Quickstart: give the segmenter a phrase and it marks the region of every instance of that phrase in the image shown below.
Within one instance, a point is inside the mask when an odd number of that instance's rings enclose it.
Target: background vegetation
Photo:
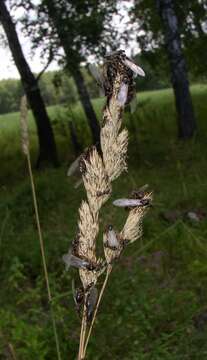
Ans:
[[[133,246],[128,248],[113,272],[101,307],[88,350],[88,359],[95,360],[109,359],[138,360],[204,360],[207,356],[207,261],[207,146],[207,135],[206,28],[207,0],[190,0],[182,2],[174,0],[134,0],[128,12],[128,22],[117,29],[113,16],[123,16],[127,1],[105,1],[65,0],[43,0],[36,2],[32,0],[1,0],[0,5],[0,21],[4,29],[11,50],[9,37],[17,24],[34,49],[40,49],[46,62],[55,59],[59,62],[60,70],[53,72],[45,71],[39,79],[26,62],[27,73],[20,60],[12,54],[22,80],[10,79],[0,81],[0,311],[0,360],[52,360],[57,358],[44,279],[31,192],[26,163],[21,151],[19,120],[19,105],[22,94],[26,91],[30,104],[29,121],[30,147],[47,260],[62,356],[62,360],[76,358],[79,340],[80,320],[75,310],[71,286],[72,278],[78,283],[77,273],[71,269],[65,272],[62,256],[70,247],[76,233],[78,210],[81,200],[86,196],[83,187],[73,188],[79,177],[68,178],[66,174],[69,166],[76,158],[79,152],[93,143],[101,118],[105,99],[99,97],[99,88],[88,71],[89,55],[98,62],[102,60],[105,50],[125,48],[134,51],[134,60],[146,71],[146,79],[136,79],[138,107],[133,114],[127,108],[124,115],[124,125],[128,128],[130,135],[128,159],[130,169],[113,184],[113,197],[105,206],[101,214],[101,232],[110,222],[119,229],[126,215],[125,209],[118,213],[112,202],[115,198],[126,196],[133,190],[147,183],[154,194],[154,202],[144,222],[144,237]],[[186,110],[183,93],[176,94],[175,80],[179,82],[176,63],[176,51],[172,55],[173,40],[178,41],[182,56],[188,63],[188,74],[184,68],[184,83],[188,91],[187,75],[189,80],[196,125],[192,133],[183,140],[177,135],[180,122],[179,111],[175,99],[178,94]],[[30,97],[38,89],[54,139],[59,160],[59,167],[51,166],[52,161],[37,169],[37,159],[42,149],[38,130],[45,117],[36,117],[39,101],[34,107]],[[178,21],[173,35],[166,42],[166,24],[163,25],[162,5],[169,6]],[[3,3],[7,5],[9,18],[2,17]],[[98,240],[99,251],[103,251],[101,236]],[[188,116],[182,116],[188,129]],[[47,139],[47,131],[42,134],[41,139]],[[52,6],[59,6],[58,11],[53,11]],[[75,147],[74,135],[79,145]],[[93,126],[97,119],[96,132]],[[141,51],[138,55],[134,48]]]
[[[205,341],[206,331],[206,236],[207,232],[206,215],[207,187],[206,175],[206,105],[207,85],[197,85],[192,87],[193,99],[200,130],[198,137],[181,144],[176,138],[175,110],[171,90],[162,90],[138,94],[139,103],[137,111],[133,116],[126,114],[125,121],[130,132],[129,171],[114,184],[114,198],[127,194],[135,187],[148,183],[154,192],[154,205],[144,222],[144,237],[135,247],[129,249],[114,272],[101,309],[89,350],[88,357],[92,359],[138,359],[205,359],[207,350]],[[1,285],[0,349],[3,359],[11,359],[10,343],[19,359],[55,359],[54,343],[52,335],[44,283],[30,187],[24,159],[21,154],[19,136],[19,113],[3,115],[0,119],[1,147],[1,188],[0,192],[1,242]],[[74,191],[74,180],[66,177],[67,164],[73,160],[72,149],[67,124],[67,109],[58,106],[48,108],[64,166],[56,170],[50,169],[35,174],[40,213],[47,253],[47,259],[58,321],[58,331],[60,335],[63,358],[74,358],[77,350],[80,321],[75,313],[71,290],[71,281],[75,274],[71,271],[65,274],[62,256],[75,236],[78,206],[84,195],[83,187]],[[122,217],[126,216],[124,209],[121,217],[117,217],[117,212],[110,202],[106,206],[101,218],[103,228],[109,221],[118,227],[122,225]],[[85,126],[84,115],[78,103],[71,108],[78,122],[81,139],[86,146],[90,141]],[[34,122],[30,116],[30,125],[33,159],[37,150]],[[188,211],[199,211],[205,215],[200,222],[190,220],[186,215]],[[101,101],[95,101],[94,106],[99,118],[101,115]]]

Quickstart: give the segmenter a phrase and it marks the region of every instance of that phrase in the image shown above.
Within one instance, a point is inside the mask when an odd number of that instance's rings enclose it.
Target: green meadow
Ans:
[[[124,125],[130,132],[128,159],[129,168],[113,185],[113,196],[101,210],[101,232],[109,223],[118,229],[122,228],[127,211],[112,206],[113,199],[127,196],[133,190],[147,183],[153,191],[153,204],[144,221],[144,233],[142,239],[129,246],[114,268],[101,306],[88,349],[88,359],[129,360],[203,360],[207,357],[207,150],[207,84],[198,84],[191,87],[198,128],[197,136],[185,142],[177,139],[176,115],[172,90],[168,89],[137,94],[138,106],[135,114],[125,113]],[[0,308],[0,360],[12,360],[12,350],[18,360],[56,360],[55,346],[48,306],[30,186],[25,159],[21,152],[19,122],[19,113],[0,115]],[[84,147],[91,143],[90,133],[80,103],[69,108],[57,106],[48,108],[57,143],[61,166],[57,169],[47,169],[41,172],[34,171],[41,223],[43,232],[62,356],[62,360],[74,359],[77,354],[79,340],[80,320],[75,311],[71,288],[72,278],[78,283],[77,272],[72,269],[65,271],[62,256],[68,249],[77,231],[78,210],[81,200],[86,196],[82,185],[77,189],[73,188],[77,179],[67,177],[67,168],[75,157],[69,134],[68,120],[74,120],[79,138]],[[29,122],[32,161],[34,166],[38,151],[35,124],[30,113]],[[104,101],[99,99],[92,102],[100,120]],[[189,217],[188,212],[200,215],[199,221]],[[102,251],[102,239],[100,235],[98,251]]]

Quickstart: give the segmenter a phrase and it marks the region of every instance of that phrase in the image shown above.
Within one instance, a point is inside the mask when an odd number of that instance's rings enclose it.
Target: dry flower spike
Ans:
[[[29,143],[28,124],[28,115],[27,98],[25,94],[21,99],[20,110],[20,120],[21,138],[22,152],[26,155],[30,154],[29,153]]]
[[[96,257],[96,242],[99,231],[99,212],[104,203],[108,200],[111,195],[112,189],[112,181],[116,179],[122,172],[127,170],[127,162],[126,164],[128,141],[128,131],[125,129],[121,130],[122,122],[122,116],[125,105],[130,103],[135,94],[134,78],[138,75],[145,76],[144,71],[125,55],[125,51],[121,50],[106,56],[101,73],[91,65],[91,71],[95,76],[97,81],[102,87],[107,100],[103,112],[103,121],[100,136],[101,156],[95,146],[88,149],[80,158],[80,170],[87,195],[87,201],[83,201],[80,207],[79,212],[78,233],[73,244],[72,252],[65,255],[64,260],[67,267],[70,265],[78,268],[80,277],[82,283],[83,299],[82,321],[78,360],[84,359],[87,346],[100,301],[104,291],[114,260],[118,259],[126,244],[131,243],[141,236],[142,230],[142,220],[144,215],[152,200],[152,194],[144,190],[137,195],[134,195],[128,199],[120,199],[115,201],[114,205],[129,208],[129,213],[125,225],[120,233],[114,229],[110,224],[103,235],[103,242],[105,261]],[[99,277],[106,269],[106,276],[99,294],[96,285]],[[91,322],[86,339],[87,325]]]

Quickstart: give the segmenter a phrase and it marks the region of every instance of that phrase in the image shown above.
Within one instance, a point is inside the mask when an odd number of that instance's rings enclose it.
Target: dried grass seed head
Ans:
[[[95,252],[96,246],[96,238],[98,234],[99,228],[99,226],[97,220],[96,220],[91,212],[89,205],[86,201],[82,201],[79,211],[79,216],[78,229],[79,227],[78,239],[77,250],[80,257],[84,257],[91,260],[92,261],[96,261],[96,256]]]
[[[104,203],[105,203],[110,196],[111,192],[111,186],[108,175],[106,172],[102,159],[95,147],[93,147],[90,152],[86,159],[83,159],[85,166],[85,170],[83,176],[83,180],[87,193],[88,200],[90,208],[93,214],[96,214]]]
[[[100,259],[100,265],[99,270],[87,270],[79,269],[79,273],[82,284],[85,291],[86,291],[96,284],[98,279],[100,275],[102,275],[105,270],[105,264],[102,259],[101,261]],[[99,263],[99,260],[98,261]]]
[[[127,165],[126,161],[128,144],[128,132],[125,128],[118,136],[114,142],[109,143],[110,138],[107,140],[107,144],[105,144],[105,138],[102,139],[102,141],[103,147],[105,151],[103,151],[103,157],[106,170],[107,173],[110,180],[110,181],[114,181],[122,172],[127,170]]]
[[[80,207],[79,212],[80,217],[78,225],[79,229],[78,235],[76,240],[77,242],[76,246],[76,250],[80,258],[87,259],[90,263],[95,265],[95,269],[79,269],[80,276],[84,289],[96,284],[98,277],[103,273],[104,269],[104,262],[100,259],[96,259],[96,238],[98,234],[99,228],[98,220],[93,215],[87,202],[83,201]]]
[[[21,142],[22,150],[25,155],[28,155],[29,153],[29,141],[28,122],[28,115],[27,98],[25,94],[21,99],[20,110],[20,120],[21,138]]]
[[[120,235],[123,240],[124,241],[132,243],[136,240],[141,237],[142,233],[142,222],[143,218],[149,208],[147,204],[146,206],[140,206],[136,207],[129,211],[129,214],[123,229],[122,230],[120,234]],[[152,199],[152,193],[149,192],[145,194],[144,199],[151,203]]]

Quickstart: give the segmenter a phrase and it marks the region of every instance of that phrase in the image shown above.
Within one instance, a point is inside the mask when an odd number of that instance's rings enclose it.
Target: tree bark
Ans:
[[[182,49],[181,40],[178,27],[178,20],[175,12],[173,0],[156,0],[156,2],[163,26],[166,46],[171,69],[171,80],[174,91],[177,112],[178,130],[179,137],[185,139],[192,137],[194,135],[196,128],[196,124],[190,91],[189,86],[186,63],[183,53]]]
[[[73,73],[72,74],[76,84],[80,99],[81,102],[85,112],[92,135],[94,144],[98,145],[99,147],[100,141],[100,128],[95,112],[91,103],[88,91],[85,84],[83,76],[79,67],[75,68],[77,69],[73,69]]]
[[[58,162],[56,146],[54,137],[52,129],[48,115],[38,85],[38,83],[29,66],[24,56],[13,21],[7,8],[4,0],[0,0],[0,21],[3,27],[7,37],[9,46],[16,66],[19,72],[24,90],[26,94],[36,123],[39,143],[39,154],[37,162],[37,167],[39,167],[46,163],[51,163],[55,166],[57,166]]]
[[[48,14],[54,25],[61,45],[64,51],[66,58],[66,67],[69,72],[73,75],[77,88],[82,105],[86,115],[86,118],[92,134],[93,142],[100,148],[100,127],[95,112],[93,108],[87,88],[85,84],[83,76],[80,70],[80,62],[79,64],[77,53],[72,49],[71,44],[68,38],[67,33],[62,26],[62,20],[55,3],[54,0],[48,0],[47,3]]]
[[[71,137],[71,141],[73,145],[74,151],[77,158],[83,151],[83,149],[81,145],[78,140],[77,132],[75,126],[73,122],[73,120],[69,120],[68,124],[70,132]]]

